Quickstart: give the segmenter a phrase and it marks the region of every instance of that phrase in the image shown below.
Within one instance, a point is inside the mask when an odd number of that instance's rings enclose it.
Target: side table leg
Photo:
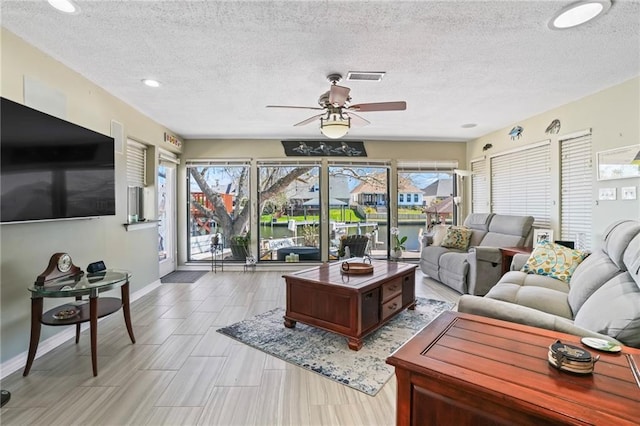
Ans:
[[[26,365],[22,375],[26,377],[29,373],[31,367],[35,358],[39,342],[41,329],[41,324],[43,305],[43,299],[40,297],[36,298],[32,298],[31,327],[31,333],[28,356]]]
[[[97,295],[89,297],[90,309],[90,331],[91,349],[91,353],[93,373],[94,377],[98,375],[97,370],[97,313],[97,299],[98,301]]]
[[[131,321],[130,308],[129,281],[121,287],[121,295],[123,303],[123,311],[126,327],[132,343],[136,343],[134,335]]]
[[[75,343],[78,344],[79,342],[81,327],[80,323],[77,323],[76,326],[76,330]],[[76,301],[78,301],[82,300],[82,297],[80,296],[76,296]]]

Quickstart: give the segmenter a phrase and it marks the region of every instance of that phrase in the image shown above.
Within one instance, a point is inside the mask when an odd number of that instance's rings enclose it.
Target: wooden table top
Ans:
[[[636,384],[624,353],[630,353],[640,365],[640,350],[627,347],[615,354],[598,351],[584,346],[576,336],[468,314],[449,311],[444,313],[388,358],[389,364],[452,383],[458,386],[496,395],[510,404],[524,409],[544,412],[561,422],[571,419],[573,424],[640,424],[640,387]],[[595,365],[593,374],[579,375],[559,371],[547,362],[548,347],[557,340],[588,349],[593,356],[600,355],[600,359]]]
[[[373,272],[369,274],[357,275],[351,275],[343,274],[341,270],[341,262],[325,263],[319,266],[306,269],[289,274],[284,274],[282,277],[302,281],[360,289],[376,283],[382,280],[400,275],[416,269],[418,265],[405,263],[377,260],[372,260]],[[354,258],[353,262],[361,262],[361,260]]]

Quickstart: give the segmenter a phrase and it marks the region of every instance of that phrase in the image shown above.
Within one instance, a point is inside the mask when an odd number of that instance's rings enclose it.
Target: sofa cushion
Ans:
[[[601,249],[598,249],[584,260],[575,270],[571,279],[571,286],[568,297],[568,301],[575,315],[580,309],[584,303],[595,291],[612,278],[622,272]]]
[[[627,270],[623,260],[623,256],[632,239],[640,233],[640,221],[624,220],[616,222],[608,227],[605,231],[603,236],[604,242],[602,249],[611,259],[616,264],[620,270],[625,271]]]
[[[573,319],[573,314],[567,300],[567,295],[569,288],[567,284],[561,281],[548,277],[527,274],[519,271],[511,271],[504,275],[500,282],[496,285],[484,296],[488,298],[516,304],[563,317],[569,319]]]
[[[495,214],[491,213],[472,213],[467,216],[463,224],[466,227],[476,230],[485,231],[485,232],[489,230],[489,225],[491,221]]]
[[[534,220],[534,216],[528,216],[506,215],[496,214],[492,219],[489,228],[489,232],[494,232],[504,234],[519,235],[517,236],[526,237],[531,230]]]
[[[463,226],[464,226],[473,230],[470,241],[469,246],[478,246],[486,235],[488,231],[490,222],[495,215],[492,213],[472,213],[464,220]]]
[[[439,265],[439,261],[441,256],[445,253],[449,252],[449,249],[439,246],[435,246],[431,245],[424,248],[422,252],[421,257],[420,265],[423,272],[430,277],[437,280],[440,280],[438,271],[440,266]]]
[[[532,252],[527,262],[520,271],[535,274],[549,276],[560,280],[569,283],[572,275],[574,271],[587,255],[587,253],[577,250],[570,249],[561,245],[554,243],[545,240],[537,245]]]
[[[452,226],[447,229],[446,234],[442,242],[441,246],[447,248],[462,250],[466,250],[468,249],[472,231],[471,229],[464,227]]]
[[[611,279],[594,292],[592,296],[586,300],[576,315],[574,321],[576,325],[585,328],[610,336],[629,346],[640,347],[640,289],[629,273],[625,271]]]
[[[432,240],[432,244],[430,245],[436,246],[440,246],[446,234],[447,229],[451,226],[448,225],[435,225]]]
[[[534,219],[532,216],[521,216],[505,215],[495,214],[489,225],[489,231],[480,244],[481,246],[503,247],[524,246],[527,241],[527,237],[531,232]]]
[[[629,245],[625,251],[623,258],[624,263],[632,279],[635,281],[640,289],[640,232],[629,244]]]
[[[439,261],[439,268],[438,273],[440,281],[450,287],[461,293],[467,293],[467,282],[466,278],[469,269],[469,265],[467,259],[468,254],[464,252],[448,251],[440,256]]]

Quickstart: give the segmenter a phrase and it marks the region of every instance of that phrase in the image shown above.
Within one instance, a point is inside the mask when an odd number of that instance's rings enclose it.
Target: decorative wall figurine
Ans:
[[[363,141],[354,141],[350,140],[346,141],[320,140],[288,140],[282,142],[286,156],[335,156],[358,157],[366,157],[367,155]]]
[[[556,119],[554,119],[549,125],[546,129],[545,132],[547,134],[558,134],[560,130],[561,126],[561,124],[560,120]]]
[[[493,145],[489,143],[487,143],[487,144],[483,146],[482,150],[485,151],[486,151],[491,148],[493,147]]]
[[[509,133],[509,137],[510,136],[512,140],[518,139],[521,137],[523,130],[524,129],[520,126],[514,126]]]

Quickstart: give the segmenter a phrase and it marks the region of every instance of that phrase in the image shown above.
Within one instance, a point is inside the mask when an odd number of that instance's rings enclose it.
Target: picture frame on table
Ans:
[[[553,230],[551,229],[535,229],[534,231],[533,238],[534,246],[544,241],[553,242]]]

